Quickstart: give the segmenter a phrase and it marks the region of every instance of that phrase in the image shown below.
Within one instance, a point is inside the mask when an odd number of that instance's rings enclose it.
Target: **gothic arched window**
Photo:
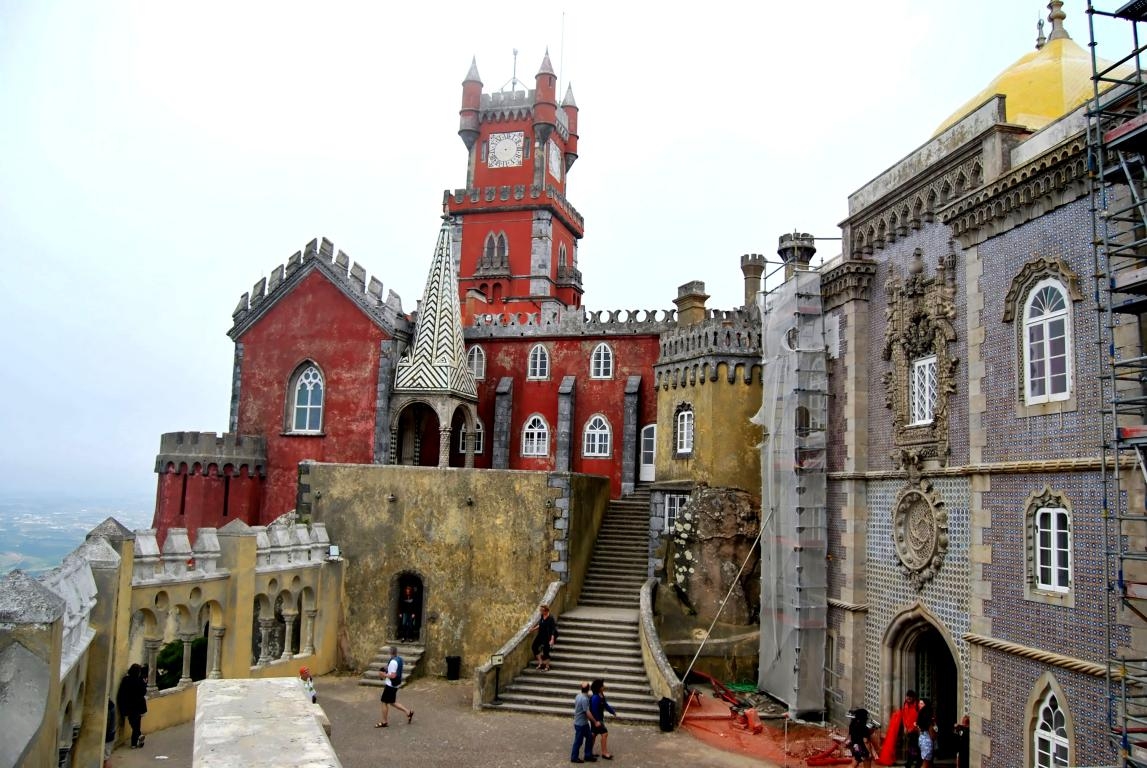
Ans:
[[[1068,760],[1070,743],[1068,739],[1066,717],[1055,694],[1049,690],[1040,702],[1036,720],[1034,736],[1034,763],[1037,768],[1066,768],[1069,764]]]
[[[521,452],[522,456],[530,456],[539,457],[548,455],[549,437],[549,428],[544,418],[537,413],[528,418],[523,428]]]
[[[478,346],[472,346],[467,353],[467,365],[474,379],[477,381],[484,380],[486,373],[486,357],[483,349]]]
[[[549,353],[543,344],[537,344],[530,351],[528,361],[527,378],[536,380],[547,379],[549,376]]]
[[[323,377],[317,366],[312,363],[307,363],[300,367],[292,378],[291,384],[292,400],[290,432],[316,433],[321,432],[324,400],[324,384]]]
[[[1038,282],[1029,294],[1024,306],[1023,326],[1024,378],[1025,402],[1033,404],[1070,399],[1072,380],[1070,351],[1072,347],[1070,305],[1066,290],[1058,280],[1049,278]]]
[[[590,457],[608,457],[611,453],[611,429],[609,423],[602,414],[594,414],[585,425],[583,437],[583,456]]]

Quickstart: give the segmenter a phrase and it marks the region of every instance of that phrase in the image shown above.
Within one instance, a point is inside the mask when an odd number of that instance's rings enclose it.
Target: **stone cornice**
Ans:
[[[1108,671],[1107,667],[1101,664],[1072,657],[974,633],[966,633],[961,637],[970,644],[981,646],[1029,659],[1071,671],[1096,677],[1105,677]]]
[[[941,222],[949,225],[962,246],[966,248],[1006,231],[1062,205],[1088,194],[1086,148],[1086,136],[1078,135],[1034,160],[1006,174],[991,184],[958,200],[937,213]]]
[[[822,291],[823,310],[827,312],[853,300],[869,300],[871,282],[877,271],[877,265],[873,261],[857,259],[849,259],[832,268],[822,275]]]
[[[1100,469],[1100,457],[988,463],[919,470],[922,477],[954,477],[989,474],[1046,473],[1096,471]],[[828,479],[833,481],[856,480],[900,480],[909,476],[906,470],[882,470],[866,472],[827,472]],[[1135,467],[1135,462],[1130,457],[1120,461],[1122,467]],[[1108,467],[1114,466],[1112,458],[1107,460]]]

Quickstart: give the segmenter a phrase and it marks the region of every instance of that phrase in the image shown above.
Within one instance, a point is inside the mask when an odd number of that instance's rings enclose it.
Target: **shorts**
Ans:
[[[391,704],[396,702],[397,691],[397,687],[384,684],[382,693],[380,697],[381,702]]]
[[[926,730],[920,734],[918,742],[920,757],[924,760],[933,760],[934,744],[931,736]]]
[[[604,723],[599,723],[598,725],[590,727],[593,734],[598,735],[607,734],[608,730]]]
[[[543,660],[550,660],[550,652],[549,654],[550,645],[548,640],[536,639],[532,645],[532,651],[535,656],[539,656],[540,655]]]

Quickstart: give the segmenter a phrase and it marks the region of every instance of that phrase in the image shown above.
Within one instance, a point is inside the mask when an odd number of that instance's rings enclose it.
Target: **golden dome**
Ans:
[[[1037,50],[1027,53],[991,81],[986,88],[964,104],[938,127],[933,136],[937,135],[953,125],[996,94],[1005,95],[1006,122],[1037,130],[1072,111],[1093,97],[1090,54],[1069,37],[1062,24],[1064,15],[1060,7],[1062,2],[1049,3],[1052,30],[1046,42],[1040,39]],[[1133,70],[1129,67],[1121,67],[1119,73],[1128,76]],[[1100,67],[1110,65],[1100,60]]]

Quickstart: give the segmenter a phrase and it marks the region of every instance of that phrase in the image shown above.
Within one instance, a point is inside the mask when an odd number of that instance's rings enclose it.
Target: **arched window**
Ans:
[[[600,414],[594,414],[586,424],[583,436],[583,456],[590,457],[607,457],[611,455],[611,428],[604,416]]]
[[[497,246],[496,253],[498,266],[507,264],[508,248],[507,238],[504,233],[499,233],[497,240]]]
[[[565,267],[569,266],[568,261],[568,253],[566,245],[563,243],[559,245],[559,267],[565,268]]]
[[[1054,693],[1049,690],[1040,703],[1036,721],[1034,737],[1034,747],[1035,767],[1040,768],[1059,768],[1068,766],[1069,742],[1066,725],[1066,717]]]
[[[676,455],[681,456],[691,454],[693,450],[694,434],[694,415],[691,405],[685,404],[678,408],[675,421],[675,433]]]
[[[537,344],[530,351],[528,361],[527,379],[547,379],[549,376],[549,355],[547,349],[541,344]]]
[[[1069,513],[1066,509],[1055,507],[1045,507],[1036,510],[1034,535],[1035,547],[1035,568],[1036,584],[1039,589],[1061,592],[1068,592],[1071,584],[1071,538]]]
[[[484,449],[484,429],[481,421],[476,421],[472,435],[472,448],[475,455],[482,454]],[[471,434],[463,428],[459,433],[459,440],[458,447],[460,453],[466,453],[467,442]]]
[[[938,387],[937,382],[937,355],[932,355],[913,361],[910,375],[909,400],[911,425],[927,424],[933,421],[937,398]]]
[[[1028,405],[1069,399],[1072,382],[1070,350],[1072,342],[1070,308],[1066,290],[1058,280],[1049,278],[1038,282],[1029,293],[1024,309],[1023,341],[1025,401]]]
[[[613,377],[613,356],[612,351],[608,344],[602,342],[595,347],[591,355],[590,377],[596,379],[608,379]]]
[[[478,346],[472,346],[467,353],[467,365],[474,379],[478,381],[485,379],[486,363],[486,357],[482,348]]]
[[[496,240],[495,236],[492,232],[488,234],[485,242],[483,263],[486,265],[491,265],[495,263],[496,251]]]
[[[296,432],[317,433],[321,431],[324,399],[324,384],[322,374],[314,364],[306,364],[299,369],[292,381],[292,414],[290,431]]]
[[[549,429],[545,420],[537,413],[528,418],[523,428],[521,454],[525,456],[548,456]]]

